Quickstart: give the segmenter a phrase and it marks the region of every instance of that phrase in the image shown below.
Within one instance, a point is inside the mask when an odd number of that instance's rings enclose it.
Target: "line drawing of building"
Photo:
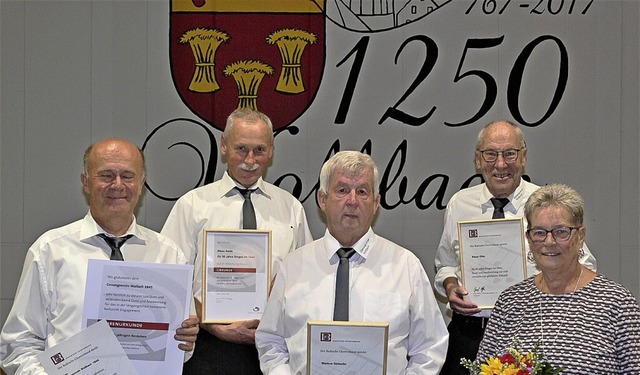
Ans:
[[[332,0],[334,7],[327,7],[327,16],[339,25],[348,29],[359,31],[377,31],[395,28],[415,21],[425,16],[453,0]]]

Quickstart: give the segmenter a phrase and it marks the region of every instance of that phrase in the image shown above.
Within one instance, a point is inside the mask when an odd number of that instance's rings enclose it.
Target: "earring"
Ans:
[[[527,258],[527,260],[531,263],[535,263],[535,261],[533,253],[530,251],[528,251]]]
[[[580,248],[579,253],[579,258],[583,258],[585,254],[585,252],[583,248]]]

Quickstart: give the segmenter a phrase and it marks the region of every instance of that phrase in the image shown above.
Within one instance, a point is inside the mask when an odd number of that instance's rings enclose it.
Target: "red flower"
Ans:
[[[506,354],[503,354],[498,357],[501,363],[512,364],[513,364],[517,361],[516,360],[513,355],[509,353],[504,353]]]

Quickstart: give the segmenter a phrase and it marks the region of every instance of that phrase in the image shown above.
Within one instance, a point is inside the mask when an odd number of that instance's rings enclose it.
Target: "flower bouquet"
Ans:
[[[480,363],[463,358],[460,363],[474,375],[559,375],[563,369],[551,366],[545,359],[540,342],[536,343],[532,351],[528,353],[522,353],[522,347],[521,342],[515,338],[509,348],[497,356],[493,356],[488,358],[485,363]]]

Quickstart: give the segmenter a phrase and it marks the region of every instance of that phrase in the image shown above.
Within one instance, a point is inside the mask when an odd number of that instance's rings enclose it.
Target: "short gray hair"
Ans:
[[[270,139],[273,143],[274,134],[273,136],[273,126],[271,121],[269,117],[265,114],[261,112],[248,107],[243,107],[235,110],[228,116],[223,134],[226,139],[229,139],[235,120],[241,119],[247,122],[252,124],[258,121],[262,121],[267,125],[270,135]]]
[[[524,139],[524,135],[520,127],[513,122],[508,120],[497,120],[490,123],[483,127],[478,134],[477,139],[476,146],[476,150],[479,150],[481,146],[484,139],[484,136],[488,128],[498,123],[505,123],[509,125],[513,128],[516,133],[517,138],[519,143],[522,148],[526,147],[526,143]]]
[[[565,207],[572,217],[574,225],[582,225],[584,218],[584,201],[581,195],[575,189],[563,184],[550,184],[540,188],[531,194],[526,203],[524,211],[529,227],[533,213],[536,209],[550,207]]]
[[[357,151],[340,151],[327,160],[322,167],[320,174],[320,185],[319,189],[320,193],[326,195],[330,184],[331,179],[336,171],[341,171],[350,174],[356,174],[371,170],[373,175],[373,194],[374,198],[378,196],[379,184],[379,171],[373,159],[370,155]]]

